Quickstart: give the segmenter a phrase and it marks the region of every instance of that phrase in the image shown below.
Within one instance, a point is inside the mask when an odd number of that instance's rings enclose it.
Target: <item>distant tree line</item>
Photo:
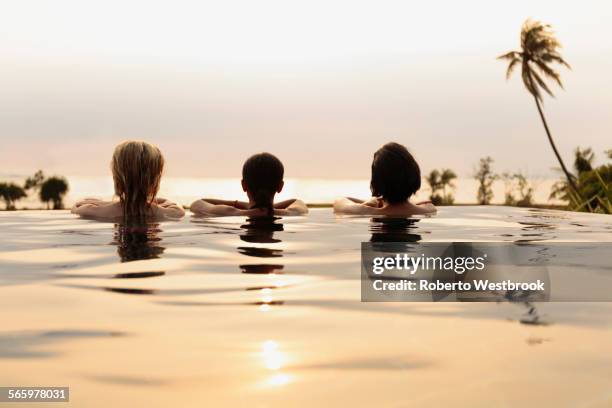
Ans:
[[[568,171],[571,181],[569,183],[565,171],[560,170],[564,177],[552,186],[549,199],[555,199],[564,202],[567,210],[605,213],[612,214],[612,163],[608,163],[598,166],[594,165],[595,155],[591,148],[583,148],[577,147],[574,152],[573,172]],[[493,197],[492,184],[500,178],[505,183],[505,197],[504,204],[514,206],[533,206],[533,188],[522,173],[510,173],[506,172],[499,175],[495,173],[492,168],[493,159],[489,156],[481,159],[473,177],[478,181],[477,202],[482,205],[490,204]],[[612,160],[612,149],[605,152],[607,158]]]
[[[476,196],[478,204],[482,205],[486,205],[490,204],[494,196],[493,189],[492,189],[494,182],[501,178],[506,185],[505,200],[503,204],[513,206],[528,206],[533,205],[533,189],[529,184],[526,177],[520,172],[511,174],[506,172],[501,175],[494,173],[492,166],[494,160],[490,157],[485,157],[480,159],[477,167],[474,173],[474,178],[478,183],[477,195]],[[434,169],[427,175],[425,179],[428,184],[431,191],[430,199],[434,205],[453,205],[455,200],[453,192],[456,188],[453,180],[457,179],[456,173],[450,169]]]
[[[54,176],[46,178],[40,169],[33,176],[29,177],[24,181],[23,186],[13,182],[0,182],[0,198],[5,204],[6,210],[16,210],[15,206],[16,202],[28,196],[28,192],[37,193],[40,201],[46,204],[47,209],[50,209],[51,204],[53,209],[61,209],[64,207],[63,200],[69,189],[68,181],[64,177]]]

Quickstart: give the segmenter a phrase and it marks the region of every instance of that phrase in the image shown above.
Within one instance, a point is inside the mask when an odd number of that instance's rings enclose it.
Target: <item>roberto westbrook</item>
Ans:
[[[488,280],[474,280],[471,282],[456,282],[430,281],[425,279],[421,279],[417,281],[404,279],[402,280],[386,281],[379,279],[373,281],[373,288],[377,291],[469,291],[473,290],[478,291],[513,291],[517,290],[526,291],[545,291],[544,281],[538,280],[534,282],[515,282],[508,280],[497,282],[492,282]]]

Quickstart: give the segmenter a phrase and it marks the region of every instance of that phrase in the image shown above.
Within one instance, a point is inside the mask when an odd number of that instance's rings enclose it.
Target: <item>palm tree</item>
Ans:
[[[582,149],[578,146],[575,150],[574,168],[579,177],[583,172],[588,172],[593,170],[593,163],[595,155],[591,148]]]
[[[606,164],[596,167],[594,166],[595,154],[591,148],[583,148],[577,147],[574,151],[574,161],[573,165],[575,172],[573,176],[577,182],[581,198],[584,197],[584,201],[578,202],[573,198],[571,187],[567,181],[563,179],[553,184],[549,198],[558,200],[568,202],[569,208],[576,211],[587,210],[591,212],[596,212],[600,210],[607,213],[610,213],[610,188],[612,176],[612,164]],[[605,152],[610,159],[611,149]]]
[[[442,187],[443,191],[443,202],[448,205],[453,204],[454,199],[451,193],[447,193],[447,187],[452,188],[450,189],[455,189],[455,185],[452,181],[458,177],[451,169],[442,169],[440,179],[440,183]]]
[[[573,179],[578,180],[577,186],[582,192],[582,186],[580,182],[584,174],[592,171],[595,155],[591,147],[582,149],[579,146],[574,151],[574,163],[573,165],[575,172],[572,176]],[[551,192],[548,199],[558,199],[572,203],[571,192],[571,187],[566,180],[561,180],[556,182],[555,182],[551,188]]]
[[[576,195],[580,197],[575,181],[565,165],[559,153],[553,140],[541,105],[543,98],[541,90],[554,97],[552,92],[542,77],[554,80],[563,89],[559,73],[550,67],[550,63],[556,63],[571,69],[569,65],[558,52],[561,45],[554,35],[550,25],[528,19],[524,23],[521,30],[521,51],[511,51],[498,57],[498,59],[509,61],[506,76],[509,79],[515,67],[520,64],[523,83],[529,93],[533,96],[550,144],[571,187]]]
[[[53,202],[53,209],[59,209],[63,208],[63,197],[68,191],[68,185],[67,181],[63,178],[57,177],[50,177],[45,180],[40,187],[40,200],[47,203],[47,208],[49,208],[49,202]]]
[[[430,186],[431,192],[430,199],[434,205],[440,205],[442,202],[442,197],[437,193],[443,186],[441,180],[441,173],[437,169],[433,169],[425,179]]]

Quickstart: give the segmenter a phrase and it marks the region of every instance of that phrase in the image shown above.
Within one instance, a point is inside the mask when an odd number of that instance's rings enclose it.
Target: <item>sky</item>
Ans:
[[[564,47],[562,51],[573,70],[561,70],[566,90],[556,89],[556,98],[545,100],[545,112],[562,155],[570,162],[575,146],[592,146],[602,162],[605,150],[612,147],[612,81],[608,80],[612,65],[612,4],[608,1],[565,2],[544,0],[501,2],[484,0],[420,2],[402,1],[164,1],[0,1],[0,175],[30,174],[41,167],[48,174],[90,176],[107,174],[114,145],[129,138],[157,143],[166,157],[168,175],[180,177],[238,177],[242,163],[250,154],[268,150],[283,160],[288,178],[367,178],[373,152],[388,140],[405,144],[417,158],[424,172],[441,167],[454,169],[461,177],[470,177],[480,156],[493,156],[497,171],[521,171],[531,177],[554,177],[557,164],[549,146],[532,98],[525,92],[518,75],[506,82],[505,65],[494,57],[518,47],[520,26],[528,16],[552,24]]]

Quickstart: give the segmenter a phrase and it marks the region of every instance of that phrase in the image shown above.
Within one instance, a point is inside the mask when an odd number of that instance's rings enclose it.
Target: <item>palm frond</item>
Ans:
[[[521,74],[524,85],[530,94],[542,102],[542,97],[537,86],[535,86],[533,81],[531,68],[529,66],[527,61],[523,61]]]
[[[499,56],[495,59],[502,60],[509,60],[520,59],[521,57],[521,53],[517,51],[511,51],[507,53]]]
[[[509,64],[506,73],[506,79],[509,79],[511,76],[516,65],[517,64],[521,62],[521,59],[515,58],[516,59],[512,59]]]
[[[572,69],[570,65],[556,52],[550,52],[543,55],[540,57],[543,61],[547,62],[551,62],[553,61],[571,70]]]
[[[538,68],[543,74],[549,78],[552,78],[563,90],[563,85],[559,74],[553,69],[546,65],[546,63],[540,60],[534,60],[533,62],[535,63]]]
[[[545,82],[536,71],[532,70],[532,78],[535,79],[536,83],[537,83],[536,87],[540,87],[541,88],[552,97],[554,97],[554,95],[548,86]]]
[[[521,47],[521,51],[511,51],[497,57],[497,59],[509,61],[506,72],[506,78],[509,78],[519,62],[522,68],[521,74],[524,85],[528,91],[539,101],[543,101],[541,89],[551,96],[554,96],[551,90],[544,79],[553,79],[562,89],[563,86],[560,75],[557,71],[550,66],[551,63],[557,63],[570,69],[570,65],[562,58],[557,49],[561,48],[561,44],[555,36],[551,26],[528,18],[523,24],[520,37]]]

